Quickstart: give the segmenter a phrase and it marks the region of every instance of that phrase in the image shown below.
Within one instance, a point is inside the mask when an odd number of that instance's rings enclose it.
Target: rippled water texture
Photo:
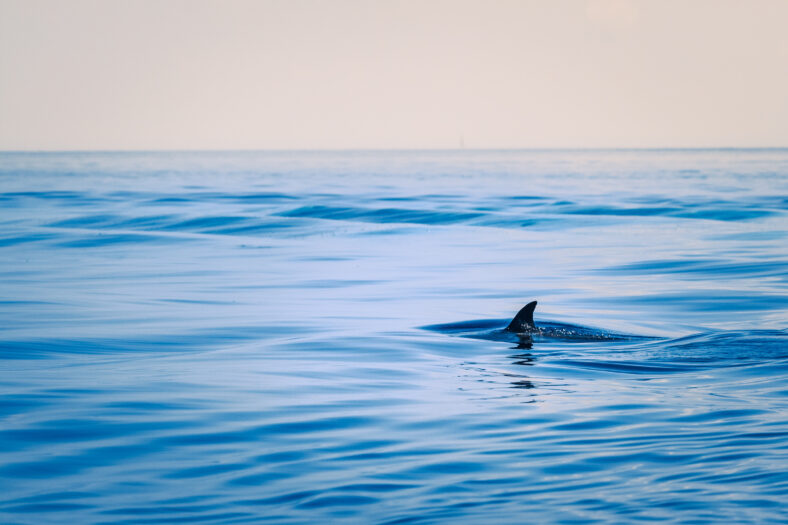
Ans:
[[[0,484],[1,523],[592,523],[596,522],[787,523],[788,510],[788,150],[708,150],[704,151],[638,151],[0,154]],[[620,340],[535,339],[530,348],[510,341],[468,337],[423,326],[496,326],[534,298],[540,301],[535,320],[645,337]]]

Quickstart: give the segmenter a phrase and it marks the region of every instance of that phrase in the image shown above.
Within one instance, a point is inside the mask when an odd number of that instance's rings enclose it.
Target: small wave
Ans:
[[[56,237],[55,235],[46,233],[32,233],[30,234],[0,238],[0,247],[8,247],[23,244],[50,240]]]
[[[37,338],[0,341],[0,359],[25,360],[87,355],[123,356],[139,354],[154,354],[178,352],[192,352],[232,344],[255,340],[269,340],[284,334],[292,334],[292,327],[261,325],[255,326],[244,326],[207,330],[200,330],[179,334],[151,335],[146,337],[90,338],[73,339],[69,338]],[[311,330],[305,326],[301,332],[307,333]]]
[[[645,217],[654,216],[674,217],[685,219],[700,219],[722,221],[743,221],[757,219],[772,216],[778,213],[779,208],[773,209],[765,209],[762,203],[711,201],[681,201],[673,199],[670,206],[652,205],[629,206],[611,205],[556,204],[555,207],[563,213],[572,215],[631,216]]]
[[[738,277],[755,277],[788,276],[788,260],[756,261],[742,261],[730,262],[717,259],[698,259],[647,260],[609,267],[601,270],[607,272],[619,272],[625,274],[657,274],[700,275],[704,277],[730,275]]]
[[[101,226],[106,226],[120,220],[120,216],[112,214],[100,214],[96,215],[88,215],[76,217],[69,219],[54,222],[49,224],[50,227],[65,228],[77,228]]]
[[[311,218],[334,220],[352,220],[364,222],[383,223],[409,223],[431,225],[442,225],[464,223],[483,216],[483,213],[471,212],[459,212],[390,208],[375,209],[371,208],[319,206],[306,206],[279,213],[279,216]]]
[[[48,200],[64,200],[69,201],[82,200],[89,196],[85,193],[76,191],[54,191],[39,191],[11,192],[0,193],[0,199],[9,200],[14,200],[22,198],[26,198]]]
[[[675,364],[663,364],[622,361],[596,360],[561,359],[560,362],[562,366],[567,366],[600,371],[651,376],[655,375],[694,371],[700,368],[696,366]]]
[[[191,218],[171,214],[133,217],[126,217],[114,215],[99,215],[79,217],[51,223],[48,228],[71,228],[83,230],[98,230],[102,233],[73,241],[64,241],[60,244],[66,247],[87,247],[130,242],[177,242],[188,240],[188,237],[172,235],[179,233],[193,233],[219,235],[239,235],[270,234],[275,232],[292,230],[297,225],[280,219],[260,218],[249,216],[207,216]],[[40,234],[40,240],[55,238],[54,234]],[[27,242],[23,239],[9,238],[8,243]],[[144,234],[131,234],[128,230],[147,232]],[[168,235],[157,236],[157,231]],[[4,240],[0,239],[0,247]]]
[[[695,291],[691,294],[675,292],[625,297],[620,297],[612,299],[602,298],[597,299],[598,302],[614,302],[618,304],[628,303],[635,305],[654,304],[664,308],[696,312],[738,312],[778,310],[788,307],[788,296],[770,293],[764,293],[755,291],[739,292],[716,289],[709,289],[701,291]]]
[[[258,193],[238,194],[228,194],[222,195],[218,198],[221,200],[245,204],[274,203],[285,202],[294,200],[298,200],[298,197],[282,193],[274,192],[256,192]]]
[[[692,335],[668,341],[662,344],[655,350],[655,354],[673,359],[692,360],[711,360],[718,361],[741,360],[764,361],[783,359],[788,358],[788,330],[754,330],[740,331],[719,331]]]
[[[58,246],[66,248],[86,248],[105,247],[113,245],[151,243],[162,243],[169,244],[175,240],[180,241],[184,241],[187,239],[174,239],[170,237],[146,234],[101,234],[63,241],[56,243]]]
[[[164,230],[185,231],[190,231],[209,232],[215,229],[237,224],[248,220],[248,217],[238,216],[204,216],[173,223],[163,227]]]

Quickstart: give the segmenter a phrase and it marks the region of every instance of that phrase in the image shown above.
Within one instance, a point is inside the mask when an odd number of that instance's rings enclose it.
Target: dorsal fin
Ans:
[[[508,331],[518,333],[524,333],[535,330],[535,325],[533,319],[533,314],[538,301],[532,301],[523,307],[512,320],[506,329]]]

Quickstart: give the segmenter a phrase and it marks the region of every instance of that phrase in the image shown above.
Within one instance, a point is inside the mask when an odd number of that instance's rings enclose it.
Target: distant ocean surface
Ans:
[[[0,153],[0,522],[7,524],[331,523],[422,524],[451,523],[788,523],[788,150],[72,153]],[[530,300],[539,300],[536,319],[652,337],[627,341],[536,340],[531,348],[426,330],[425,325],[510,318]]]

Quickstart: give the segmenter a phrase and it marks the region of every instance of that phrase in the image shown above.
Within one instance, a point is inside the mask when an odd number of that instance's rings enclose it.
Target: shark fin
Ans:
[[[507,327],[506,331],[518,333],[527,333],[535,330],[535,326],[533,318],[533,314],[538,301],[532,301],[526,305],[520,310]]]

